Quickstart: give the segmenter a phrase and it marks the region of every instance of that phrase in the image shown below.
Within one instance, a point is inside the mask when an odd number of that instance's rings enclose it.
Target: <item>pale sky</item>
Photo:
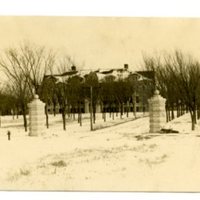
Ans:
[[[64,54],[72,56],[77,63],[82,64],[84,63],[84,68],[92,68],[96,69],[101,68],[112,68],[123,67],[123,63],[127,63],[131,69],[138,69],[142,63],[142,52],[153,55],[162,51],[172,51],[177,48],[191,54],[200,59],[200,19],[174,18],[130,18],[126,17],[122,18],[100,17],[16,17],[0,17],[0,50],[16,45],[25,40],[41,45],[45,45],[47,48],[51,48]]]

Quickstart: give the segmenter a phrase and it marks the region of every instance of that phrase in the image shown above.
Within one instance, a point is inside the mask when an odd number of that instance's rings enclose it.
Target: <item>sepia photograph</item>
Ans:
[[[200,18],[168,17],[147,17],[43,16],[0,16],[0,148],[0,190],[15,191],[54,191],[141,192],[200,192],[200,90]]]

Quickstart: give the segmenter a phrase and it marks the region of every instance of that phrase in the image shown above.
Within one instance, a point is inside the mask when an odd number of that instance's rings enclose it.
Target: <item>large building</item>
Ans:
[[[154,76],[153,72],[149,71],[133,71],[129,70],[128,64],[124,64],[124,68],[104,69],[99,69],[94,71],[88,70],[77,70],[75,66],[72,66],[70,70],[64,73],[60,74],[50,75],[46,75],[45,78],[49,79],[51,78],[55,80],[56,84],[63,83],[67,82],[68,79],[75,76],[81,77],[83,81],[91,72],[95,73],[98,79],[99,83],[102,83],[106,78],[110,76],[114,77],[114,81],[123,80],[127,79],[127,78],[131,79],[134,87],[134,93],[130,94],[130,98],[127,105],[124,101],[123,111],[126,112],[127,110],[132,111],[136,110],[136,112],[144,112],[148,111],[148,100],[153,93],[154,87]],[[119,107],[117,102],[113,102],[112,105],[106,105],[107,103],[100,98],[96,103],[96,112],[108,112],[113,111],[118,112],[120,108]],[[90,100],[86,98],[81,103],[81,112],[87,113],[90,109]],[[60,112],[59,103],[55,106],[56,112]],[[78,112],[78,108],[71,108],[70,111],[73,112]],[[53,112],[53,108],[50,102],[49,108],[49,112]]]

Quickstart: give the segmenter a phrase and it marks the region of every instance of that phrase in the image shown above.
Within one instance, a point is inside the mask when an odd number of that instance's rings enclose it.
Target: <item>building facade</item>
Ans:
[[[128,111],[133,112],[134,110],[137,112],[148,112],[148,99],[152,96],[154,89],[154,76],[153,72],[149,71],[130,71],[128,66],[126,63],[123,68],[111,69],[104,69],[92,71],[98,79],[98,81],[100,84],[104,82],[106,78],[113,76],[114,82],[121,81],[129,79],[132,86],[134,92],[129,95],[129,99],[120,106],[118,101],[109,102],[109,103],[105,101],[100,98],[96,100],[96,104],[95,108],[96,112],[120,112],[122,108],[124,113]],[[81,78],[83,82],[87,76],[91,73],[91,70],[77,70],[75,66],[72,66],[70,70],[62,74],[48,75],[45,76],[46,79],[52,79],[56,84],[61,83],[66,83],[68,79],[77,76]],[[74,106],[70,105],[67,106],[67,112],[74,113],[79,113],[77,112],[86,113],[90,112],[90,99],[84,98],[79,104]],[[49,113],[60,113],[61,109],[58,102],[53,106],[51,100],[48,104],[48,109]]]

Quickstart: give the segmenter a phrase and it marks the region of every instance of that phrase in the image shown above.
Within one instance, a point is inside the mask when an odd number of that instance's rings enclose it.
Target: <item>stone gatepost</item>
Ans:
[[[160,132],[161,129],[166,122],[166,118],[165,105],[166,99],[165,99],[160,95],[158,90],[156,90],[153,97],[148,100],[149,104],[149,110],[150,128],[149,132],[151,133],[155,133]]]
[[[28,104],[29,110],[29,136],[37,136],[42,134],[43,132],[44,134],[45,122],[45,104],[39,99],[38,95],[35,95],[33,101],[32,101]]]

